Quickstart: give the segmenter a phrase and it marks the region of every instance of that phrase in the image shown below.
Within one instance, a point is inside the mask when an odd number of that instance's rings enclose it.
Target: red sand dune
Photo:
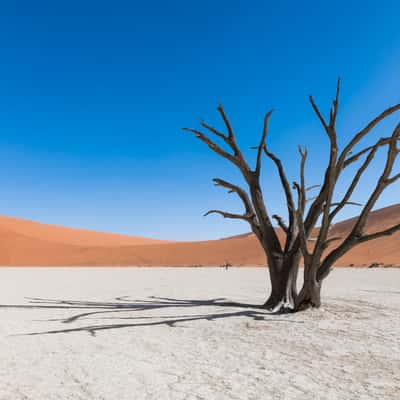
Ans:
[[[0,217],[0,265],[7,266],[148,266],[203,266],[221,265],[228,262],[234,265],[265,265],[265,257],[256,239],[250,234],[219,240],[196,242],[171,242],[77,229],[67,228],[8,217]],[[400,265],[400,232],[357,247],[338,261],[338,265],[368,266],[373,262]],[[400,205],[395,205],[372,212],[368,222],[368,231],[373,232],[400,222]],[[332,231],[332,235],[341,236],[348,232],[354,222],[354,218],[336,224]]]
[[[0,216],[0,228],[35,239],[57,243],[62,243],[71,245],[86,246],[107,246],[142,245],[168,243],[167,241],[138,237],[133,237],[125,235],[99,232],[90,230],[63,227],[61,226],[45,224],[28,220],[21,219],[5,216]]]

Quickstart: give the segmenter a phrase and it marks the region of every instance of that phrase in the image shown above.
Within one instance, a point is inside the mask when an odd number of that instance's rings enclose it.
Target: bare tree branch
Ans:
[[[293,198],[289,183],[281,161],[277,156],[268,150],[267,146],[265,144],[264,149],[264,151],[267,156],[274,162],[278,170],[279,175],[284,191],[289,211],[289,215],[293,213],[295,209]]]
[[[245,159],[236,142],[236,139],[230,122],[224,110],[223,106],[220,103],[217,108],[223,120],[228,131],[227,136],[215,128],[202,121],[201,126],[208,130],[221,139],[228,145],[233,152],[233,155],[223,149],[202,132],[198,130],[189,128],[183,128],[183,130],[193,133],[201,140],[208,145],[209,148],[219,155],[227,159],[237,166],[240,169],[246,180],[248,180],[251,172],[249,167]]]
[[[269,110],[266,114],[264,118],[264,123],[263,130],[260,142],[257,148],[257,154],[255,172],[258,177],[260,175],[261,167],[262,155],[266,140],[268,132],[268,125],[269,119],[272,114],[274,110]]]
[[[335,98],[333,101],[333,103],[332,107],[330,111],[330,121],[329,126],[331,130],[335,128],[336,120],[339,107],[340,88],[341,84],[341,79],[342,78],[338,77],[336,89],[336,93]]]
[[[347,156],[357,143],[361,141],[371,130],[383,120],[392,114],[400,110],[400,103],[386,109],[366,125],[363,129],[358,132],[344,149],[341,154],[339,158],[338,167],[340,171],[343,167]]]
[[[387,229],[362,236],[359,240],[359,243],[363,243],[372,240],[385,236],[389,236],[400,230],[400,224],[397,224]]]
[[[378,146],[383,146],[387,144],[391,141],[391,137],[385,137],[387,138],[382,138],[378,140],[378,142],[374,145],[367,147],[364,149],[353,155],[345,160],[343,164],[343,168],[345,168],[351,164],[355,162],[363,155],[373,149],[378,143]]]
[[[217,108],[217,109],[221,116],[223,120],[228,131],[228,135],[227,142],[233,151],[236,157],[240,160],[241,168],[246,171],[247,174],[250,170],[250,169],[245,159],[236,142],[236,140],[234,132],[232,126],[228,117],[227,116],[222,104],[219,104]]]
[[[392,177],[387,179],[385,184],[387,185],[387,186],[392,184],[400,178],[400,173],[397,174]]]
[[[245,207],[246,214],[251,214],[255,215],[255,212],[250,200],[245,190],[236,185],[233,184],[224,180],[218,178],[214,178],[213,181],[214,182],[216,186],[220,186],[229,189],[230,192],[234,192],[239,196],[243,203]]]
[[[292,187],[295,191],[296,189],[297,197],[297,211],[301,211],[302,209],[301,205],[303,201],[302,196],[303,198],[303,192],[302,192],[300,184],[298,182],[294,181],[292,184]]]
[[[313,186],[306,187],[305,191],[306,189],[306,191],[310,191],[317,188],[321,187],[321,185],[311,185]]]
[[[398,153],[397,150],[397,141],[400,136],[400,122],[395,128],[392,135],[392,139],[389,144],[387,153],[386,162],[381,177],[379,178],[374,190],[364,207],[352,232],[353,235],[357,237],[361,234],[364,227],[367,221],[368,215],[378,199],[380,195],[386,187],[392,183],[389,177],[391,173]]]
[[[318,196],[313,196],[315,197],[307,198],[305,199],[306,203],[310,202],[316,199]]]
[[[329,131],[329,126],[327,122],[325,120],[314,100],[313,96],[309,95],[309,100],[313,109],[321,123],[327,132]]]
[[[331,203],[330,205],[331,207],[336,206],[338,206],[342,204],[345,205],[364,206],[362,205],[364,204],[360,203],[351,201],[348,201],[344,202],[339,202]]]
[[[228,132],[228,137],[232,139],[234,138],[234,132],[232,128],[231,124],[226,114],[222,105],[223,104],[219,104],[217,107],[217,109],[221,116],[227,128]]]
[[[326,248],[332,243],[335,241],[341,240],[343,238],[339,236],[335,237],[333,237],[326,240],[324,244],[324,248]]]
[[[273,216],[272,214],[272,218],[276,220],[280,228],[287,234],[289,232],[289,228],[288,227],[285,223],[283,219],[283,218],[276,214],[274,214]]]
[[[296,209],[292,193],[287,176],[282,164],[281,160],[264,145],[263,149],[265,154],[275,163],[285,195],[289,219],[289,223],[286,231],[287,235],[286,234],[285,251],[286,251],[293,245],[295,238],[297,234],[296,213]]]
[[[336,94],[330,113],[330,118],[328,126],[324,125],[327,134],[330,142],[330,150],[329,163],[325,175],[323,185],[319,194],[311,206],[306,219],[305,235],[310,232],[322,212],[322,217],[321,226],[319,230],[316,243],[310,256],[309,262],[305,264],[304,279],[315,281],[317,272],[320,263],[320,259],[324,250],[330,227],[329,213],[333,195],[337,180],[336,177],[336,165],[338,148],[337,144],[336,125],[336,119],[339,107],[339,103],[340,85],[341,81],[339,77],[337,83],[336,90]],[[312,101],[312,105],[315,111],[315,105]]]
[[[244,220],[248,222],[252,220],[251,219],[255,216],[252,214],[239,214],[231,213],[219,210],[213,209],[214,210],[210,210],[203,215],[206,216],[207,216],[214,213],[223,216],[224,218],[237,219]]]
[[[367,169],[374,157],[379,147],[386,144],[390,144],[390,141],[387,140],[387,138],[381,138],[374,146],[370,147],[368,155],[362,164],[357,171],[350,185],[341,201],[338,203],[336,208],[331,212],[330,217],[331,222],[335,217],[343,208],[348,202],[359,182],[366,169]]]
[[[300,209],[299,211],[298,209],[297,213],[298,235],[299,243],[302,255],[303,255],[304,263],[304,269],[310,263],[311,257],[310,253],[309,252],[307,243],[308,241],[308,236],[306,232],[303,220],[303,215]]]
[[[208,125],[205,121],[201,121],[201,123],[200,123],[202,127],[208,130],[215,135],[223,140],[227,143],[229,142],[229,138],[224,134],[219,131],[212,126]]]
[[[330,114],[330,120],[328,125],[324,119],[322,122],[330,141],[330,145],[329,162],[325,174],[323,183],[320,191],[315,200],[310,207],[304,222],[306,233],[310,232],[315,225],[322,212],[324,216],[323,221],[328,218],[329,205],[331,202],[333,191],[335,187],[337,179],[336,176],[336,165],[338,148],[335,123],[339,107],[339,98],[341,81],[339,77],[337,83],[336,90],[336,94]],[[322,249],[322,244],[325,240],[328,228],[320,231],[321,238],[319,242],[320,248],[317,245],[317,249]],[[313,100],[311,103],[315,111],[320,115],[320,113]]]
[[[299,189],[301,192],[301,203],[300,205],[302,214],[303,214],[305,210],[306,200],[306,196],[305,175],[305,165],[308,154],[307,149],[300,146],[298,146],[298,148],[300,155],[301,159],[300,166],[300,185]]]
[[[339,107],[339,100],[341,80],[339,76],[337,83],[336,90],[336,95],[331,109],[330,110],[330,119],[328,124],[316,104],[312,95],[309,98],[310,102],[313,109],[319,119],[325,130],[331,142],[336,143],[336,138],[335,127],[336,119]]]
[[[204,142],[209,148],[219,155],[236,165],[239,166],[239,160],[235,156],[230,154],[224,150],[209,138],[203,133],[202,132],[195,129],[189,128],[182,128],[182,130],[195,134],[197,138]]]
[[[247,221],[250,225],[253,232],[261,242],[262,240],[262,233],[260,228],[260,224],[258,220],[257,215],[246,191],[238,186],[224,180],[218,178],[214,178],[213,181],[216,186],[224,187],[229,190],[229,193],[235,193],[239,196],[243,203],[245,208],[245,213],[239,218],[237,216],[233,217],[236,214],[228,213],[224,212],[226,218],[241,219]],[[221,215],[221,212],[216,212]],[[232,217],[228,217],[229,214]],[[217,210],[211,210],[214,211],[219,211]]]

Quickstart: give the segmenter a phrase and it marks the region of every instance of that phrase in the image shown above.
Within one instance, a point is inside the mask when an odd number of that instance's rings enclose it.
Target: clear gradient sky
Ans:
[[[308,95],[312,93],[322,109],[328,110],[338,74],[343,78],[341,109],[338,126],[341,143],[385,107],[400,101],[400,2],[395,0],[333,1],[217,1],[94,1],[3,1],[0,10],[0,163],[0,214],[69,226],[167,239],[190,240],[218,238],[249,231],[246,224],[213,216],[203,218],[202,214],[211,208],[241,209],[241,203],[222,189],[213,187],[211,178],[218,177],[240,181],[232,166],[212,153],[203,144],[179,129],[184,126],[197,127],[202,117],[221,127],[215,107],[221,101],[234,124],[240,145],[247,149],[257,143],[265,111],[273,106],[277,111],[271,120],[269,146],[283,159],[292,178],[297,178],[298,165],[297,144],[306,144],[311,154],[306,174],[310,185],[320,182],[327,155],[327,141],[308,103]],[[263,180],[271,212],[282,212],[284,208],[273,165],[266,162]],[[381,154],[354,200],[362,202],[382,160]],[[385,193],[377,206],[399,203],[400,189],[398,185]],[[387,133],[396,119],[374,132],[373,139]],[[349,208],[341,218],[353,215],[357,210]],[[245,150],[250,158],[255,152]]]

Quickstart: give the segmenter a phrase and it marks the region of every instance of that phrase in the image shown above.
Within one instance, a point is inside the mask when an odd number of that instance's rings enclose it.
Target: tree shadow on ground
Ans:
[[[80,326],[23,334],[29,336],[36,335],[81,332],[87,332],[94,336],[97,332],[118,329],[139,327],[166,326],[173,328],[184,323],[196,321],[213,321],[221,319],[245,317],[255,321],[262,321],[296,323],[302,323],[302,321],[294,321],[287,318],[281,318],[257,305],[227,301],[224,297],[206,300],[186,299],[178,299],[152,296],[147,300],[132,300],[125,296],[121,296],[110,302],[62,300],[62,299],[27,298],[30,303],[23,305],[0,305],[0,308],[31,309],[41,309],[74,310],[73,315],[65,318],[44,320],[48,322],[59,322],[63,324],[69,324],[93,318],[105,320],[115,319],[122,320],[134,320],[132,323],[103,324]],[[174,308],[177,312],[173,315],[155,315],[147,316],[137,315],[138,312],[161,310]],[[188,310],[202,307],[210,307],[221,310],[221,312],[209,312],[194,314],[182,313],[183,310]],[[121,317],[114,315],[122,312],[130,315]]]

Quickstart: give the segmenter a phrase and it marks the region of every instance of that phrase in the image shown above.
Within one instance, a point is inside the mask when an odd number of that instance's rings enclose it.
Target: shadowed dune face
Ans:
[[[170,266],[217,266],[227,263],[239,266],[254,265],[252,266],[265,265],[265,257],[261,248],[254,236],[250,234],[218,240],[197,242],[170,242],[83,230],[49,225],[8,217],[0,217],[0,265],[17,266],[25,265],[34,266]],[[400,265],[400,233],[358,246],[336,263],[341,266],[351,265],[358,266],[365,266],[375,262],[379,263]],[[374,211],[369,218],[367,231],[372,232],[383,229],[400,222],[400,204]],[[332,230],[332,235],[345,237],[356,220],[350,219],[336,224]],[[283,239],[282,231],[277,233]]]

